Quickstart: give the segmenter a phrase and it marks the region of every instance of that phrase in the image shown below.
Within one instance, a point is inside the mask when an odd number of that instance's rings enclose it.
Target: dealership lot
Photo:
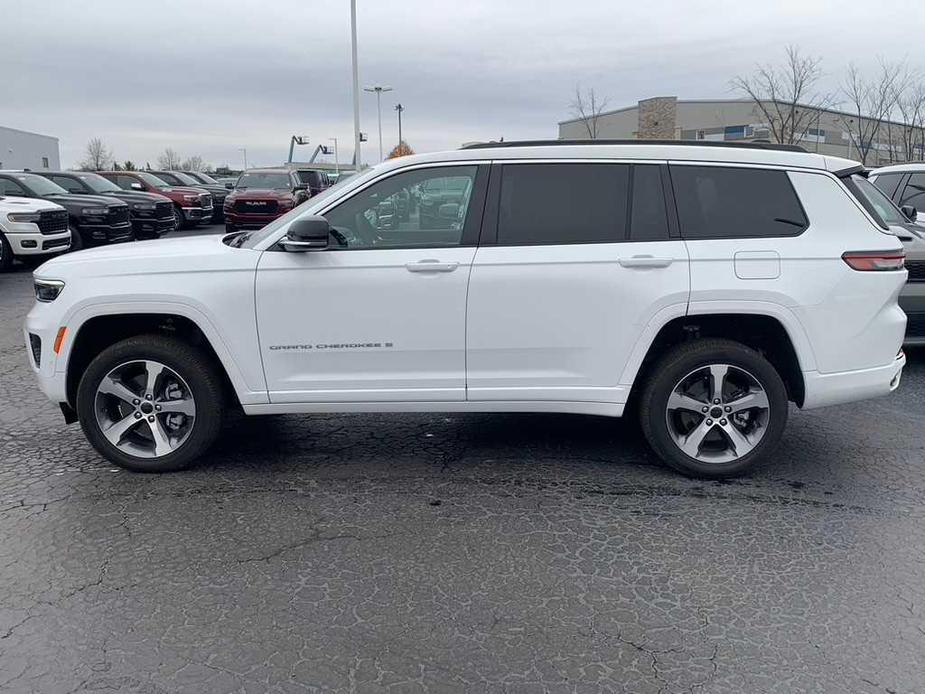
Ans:
[[[236,420],[202,465],[183,473],[153,477],[128,473],[106,464],[40,393],[29,370],[19,328],[31,302],[30,274],[20,268],[0,281],[0,443],[0,690],[5,691],[465,691],[920,691],[925,677],[925,468],[925,351],[912,351],[900,391],[888,398],[804,413],[794,411],[779,453],[750,477],[722,484],[686,480],[656,464],[632,422],[562,415],[318,415]],[[179,235],[220,232],[217,225]]]

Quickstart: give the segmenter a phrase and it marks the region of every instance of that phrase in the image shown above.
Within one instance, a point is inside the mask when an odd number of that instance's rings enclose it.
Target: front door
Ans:
[[[487,168],[471,165],[414,168],[378,179],[323,213],[333,229],[328,250],[300,253],[270,250],[261,255],[256,278],[257,323],[270,403],[321,402],[448,401],[465,400],[465,329],[467,286],[484,203]],[[442,191],[437,202],[434,190]]]

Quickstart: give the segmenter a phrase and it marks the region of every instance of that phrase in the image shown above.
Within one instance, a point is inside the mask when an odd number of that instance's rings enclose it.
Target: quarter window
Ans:
[[[479,215],[471,216],[478,167],[473,165],[419,169],[394,175],[359,192],[325,214],[336,242],[344,249],[444,247],[461,245],[467,222],[477,224]]]
[[[803,232],[809,225],[786,171],[725,167],[675,165],[670,168],[677,204],[682,236],[688,239],[770,237],[794,236]]]
[[[584,243],[609,243],[626,240],[629,165],[619,164],[563,164],[510,164],[503,167],[502,174],[498,228],[498,245],[550,245]]]
[[[884,193],[892,198],[896,190],[901,179],[904,174],[900,173],[890,173],[886,174],[880,174],[870,180]]]

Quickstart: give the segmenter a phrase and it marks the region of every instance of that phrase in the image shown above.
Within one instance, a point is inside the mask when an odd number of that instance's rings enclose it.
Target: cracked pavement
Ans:
[[[635,692],[919,692],[925,690],[925,351],[912,351],[900,391],[886,399],[792,415],[780,453],[749,477],[721,484],[684,479],[655,463],[632,422],[562,415],[317,415],[235,420],[206,461],[188,472],[157,476],[118,471],[101,459],[36,388],[22,343],[21,322],[31,303],[31,275],[22,268],[0,277],[0,692],[285,692],[340,691]]]

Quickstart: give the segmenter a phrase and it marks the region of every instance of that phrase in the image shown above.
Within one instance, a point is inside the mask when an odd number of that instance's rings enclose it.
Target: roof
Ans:
[[[912,163],[897,164],[884,166],[871,169],[870,174],[881,174],[893,172],[898,173],[918,172],[925,171],[925,162],[910,162]]]
[[[381,163],[374,168],[380,171],[402,168],[412,164],[469,161],[516,160],[530,159],[535,160],[575,159],[582,160],[639,160],[669,162],[698,161],[714,163],[734,163],[779,166],[830,171],[834,172],[858,168],[856,161],[814,153],[728,144],[720,146],[698,142],[653,141],[634,141],[618,144],[595,141],[567,142],[555,144],[541,143],[490,143],[464,149],[407,156]]]
[[[50,139],[57,141],[60,139],[58,137],[19,129],[5,126],[0,126],[0,130],[5,131],[13,132],[17,133],[36,137],[40,137]]]

